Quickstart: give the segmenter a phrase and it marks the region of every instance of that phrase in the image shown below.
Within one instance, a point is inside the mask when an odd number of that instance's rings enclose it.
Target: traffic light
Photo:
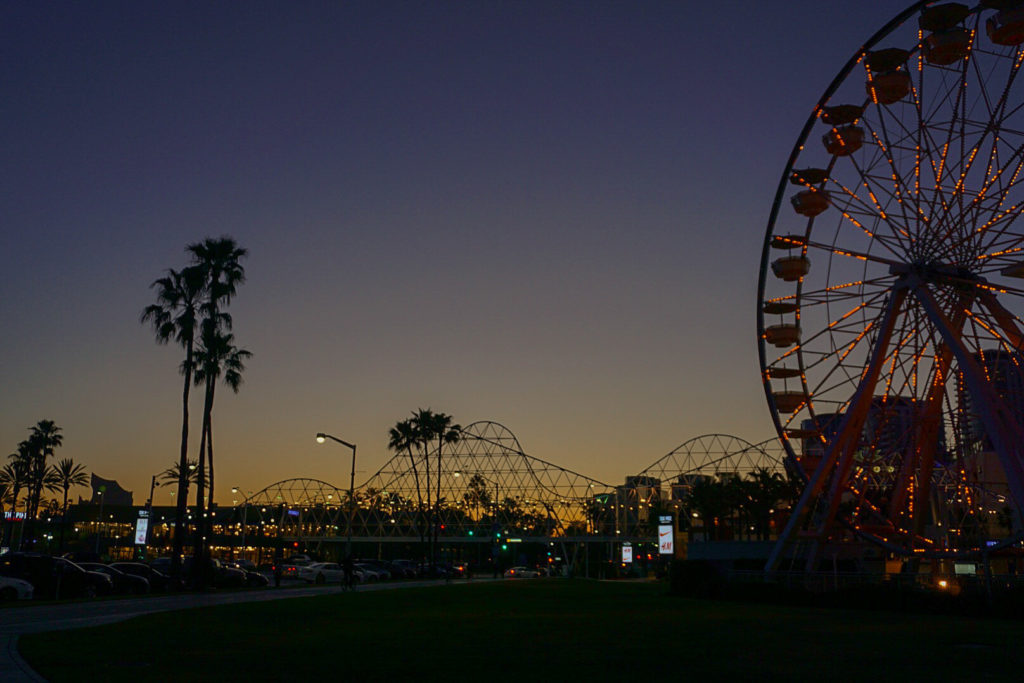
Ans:
[[[474,532],[473,530],[469,530],[468,533],[469,536],[474,536]]]
[[[503,551],[508,549],[508,548],[507,544],[502,544],[501,548]]]

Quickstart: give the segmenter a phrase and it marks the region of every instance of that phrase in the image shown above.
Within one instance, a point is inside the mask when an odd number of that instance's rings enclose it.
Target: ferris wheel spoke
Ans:
[[[794,508],[767,566],[774,566],[777,551],[787,543],[789,537],[804,520],[810,502],[820,494],[831,474],[833,492],[845,485],[855,448],[881,367],[881,360],[885,353],[898,310],[906,294],[905,290],[897,290],[889,299],[875,344],[871,359],[849,409],[844,415],[839,428]],[[839,501],[838,494],[829,498],[825,504],[826,510],[817,527],[815,538],[821,541],[833,522]],[[816,550],[808,560],[816,559]]]
[[[914,289],[916,297],[939,331],[944,341],[951,349],[963,374],[966,387],[978,407],[978,413],[989,437],[992,441],[1007,478],[1009,487],[1018,506],[1024,504],[1024,431],[1004,401],[1000,400],[989,380],[973,356],[953,332],[949,321],[939,308],[927,288],[919,286]]]
[[[916,198],[905,184],[901,174],[897,168],[891,151],[894,147],[894,143],[890,140],[884,115],[879,117],[879,127],[881,131],[881,137],[866,117],[864,123],[880,152],[880,159],[887,164],[889,174],[885,179],[886,183],[891,182],[894,186],[894,192],[881,182],[876,181],[877,190],[884,193],[897,202],[901,212],[904,226],[910,226],[913,222],[907,214],[907,203],[905,203],[901,187],[907,191],[906,202],[910,202],[910,197],[914,197],[913,209],[915,214],[920,213],[920,208],[917,203]],[[871,192],[866,180],[871,176],[857,166],[855,158],[852,162],[864,180],[864,186]],[[910,136],[910,132],[904,129],[906,134]]]
[[[977,296],[980,302],[992,315],[998,328],[1002,330],[1008,351],[1017,352],[1024,351],[1024,336],[1020,328],[1021,320],[1006,309],[992,292],[983,291]]]
[[[903,251],[907,249],[911,236],[905,224],[895,224],[891,216],[882,205],[867,179],[869,175],[857,164],[856,160],[851,160],[851,164],[858,175],[858,190],[861,186],[867,193],[870,203],[864,200],[857,192],[835,179],[831,178],[834,184],[841,189],[842,195],[832,196],[832,203],[843,212],[844,216],[852,220],[847,214],[872,219],[875,223],[889,229],[891,238],[895,240]],[[880,240],[881,236],[876,229],[870,236]],[[859,223],[854,223],[863,230],[863,226]],[[840,203],[839,196],[846,200]]]
[[[988,196],[988,192],[997,181],[1001,181],[1006,171],[1013,167],[1012,177],[1005,187],[1001,186],[997,197],[1000,203],[993,208],[993,212],[1002,204],[1010,190],[1014,189],[1022,180],[1018,179],[1024,167],[1024,145],[1016,149],[1004,165],[1000,166],[998,170],[993,174],[987,168],[986,176],[987,180],[977,192],[971,203],[960,212],[955,222],[962,224],[969,224],[965,219],[971,210],[980,210],[981,203]],[[962,247],[970,240],[977,240],[982,243],[981,250],[986,252],[990,247],[991,243],[1000,236],[1001,231],[985,232],[989,229],[983,225],[983,229],[972,231],[961,237],[950,245],[951,250]],[[998,136],[994,135],[994,145],[998,140]],[[988,237],[988,242],[983,241]]]
[[[939,434],[942,428],[943,402],[946,398],[946,387],[953,355],[948,345],[940,341],[935,346],[934,362],[928,382],[928,389],[920,414],[919,431],[899,470],[889,510],[889,518],[895,520],[900,511],[907,507],[911,492],[910,488],[916,473],[919,490],[910,500],[912,532],[919,534],[922,530],[924,516],[921,511],[930,498],[932,476],[939,443]],[[954,310],[952,329],[955,333],[962,330],[967,317],[968,295],[962,293]],[[914,499],[921,502],[914,508]]]

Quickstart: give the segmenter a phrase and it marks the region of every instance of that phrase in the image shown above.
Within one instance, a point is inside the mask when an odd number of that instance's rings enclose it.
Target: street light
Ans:
[[[245,539],[247,527],[247,510],[249,497],[251,497],[251,492],[244,492],[238,487],[232,487],[231,490],[232,494],[237,494],[242,492],[246,497],[243,503],[243,513],[242,528],[241,541],[243,556],[245,552]]]
[[[351,559],[352,555],[352,522],[354,515],[354,482],[356,455],[356,445],[347,441],[325,433],[321,432],[316,434],[316,441],[322,444],[328,439],[332,440],[346,447],[350,448],[352,452],[350,481],[349,496],[349,504],[348,517],[346,527],[346,557]]]

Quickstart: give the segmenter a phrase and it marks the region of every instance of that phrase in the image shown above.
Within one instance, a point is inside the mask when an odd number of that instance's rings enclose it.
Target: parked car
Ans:
[[[503,575],[506,578],[537,578],[541,575],[539,571],[522,566],[516,566],[506,570]]]
[[[251,587],[261,587],[269,585],[269,580],[266,576],[255,570],[255,565],[249,561],[248,564],[253,568],[250,570],[243,566],[240,561],[226,561],[222,563],[226,566],[225,567],[243,572],[245,579],[244,585]]]
[[[410,560],[404,559],[399,559],[397,560],[393,560],[390,564],[392,568],[392,574],[397,578],[416,578],[418,575],[416,564]]]
[[[212,586],[221,588],[242,587],[246,585],[246,576],[244,571],[233,567],[228,567],[215,558],[210,558],[210,572],[208,577]],[[193,557],[187,556],[182,558],[182,577],[186,585],[193,583]],[[171,558],[164,557],[153,560],[151,566],[164,574],[170,572]]]
[[[151,590],[161,592],[179,591],[182,587],[182,581],[179,579],[174,579],[168,575],[150,566],[140,562],[116,562],[108,565],[126,574],[132,575],[146,579],[150,583]]]
[[[305,566],[298,567],[297,577],[309,583],[321,584],[328,583],[340,583],[344,581],[344,569],[339,563],[325,562],[316,562]]]
[[[149,593],[151,589],[149,581],[142,577],[128,574],[114,567],[100,563],[84,562],[79,565],[88,571],[101,573],[109,576],[112,582],[112,586],[114,594],[127,594],[132,595]]]
[[[25,580],[6,576],[0,576],[0,602],[21,599],[31,600],[33,596],[34,589],[32,584]]]
[[[238,558],[231,561],[234,565],[246,571],[258,572],[260,570],[255,563],[250,560],[243,558]]]
[[[428,563],[421,563],[418,567],[418,576],[421,578],[430,578],[434,579],[445,578],[449,576],[449,572],[446,568],[439,564],[432,566]]]
[[[392,578],[392,571],[389,563],[373,559],[362,559],[355,562],[365,565],[371,568],[377,573],[380,580],[388,580]]]
[[[364,562],[360,561],[353,563],[354,569],[357,573],[357,575],[361,573],[364,580],[360,582],[373,583],[382,580],[386,577],[374,567]]]
[[[35,598],[48,598],[52,599],[85,597],[89,598],[112,592],[112,582],[106,575],[88,571],[67,559],[36,553],[14,552],[0,556],[0,575],[21,579],[32,584]]]

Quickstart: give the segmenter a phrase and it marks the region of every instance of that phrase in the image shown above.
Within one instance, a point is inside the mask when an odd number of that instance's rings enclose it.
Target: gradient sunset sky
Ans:
[[[692,437],[722,431],[756,443],[774,434],[760,382],[756,346],[756,286],[765,225],[780,173],[805,119],[832,78],[863,42],[910,3],[905,1],[673,2],[6,2],[0,11],[0,447],[11,452],[40,418],[63,427],[65,444],[58,452],[146,498],[151,476],[176,462],[180,427],[180,348],[157,346],[138,316],[152,298],[150,282],[185,263],[185,244],[227,233],[248,249],[247,278],[232,306],[237,344],[254,352],[239,395],[219,389],[215,418],[218,500],[229,504],[231,485],[254,491],[283,478],[314,477],[347,487],[347,449],[314,443],[315,432],[327,431],[359,444],[358,484],[386,462],[387,429],[419,406],[452,414],[458,423],[495,420],[515,433],[527,453],[615,485]]]

